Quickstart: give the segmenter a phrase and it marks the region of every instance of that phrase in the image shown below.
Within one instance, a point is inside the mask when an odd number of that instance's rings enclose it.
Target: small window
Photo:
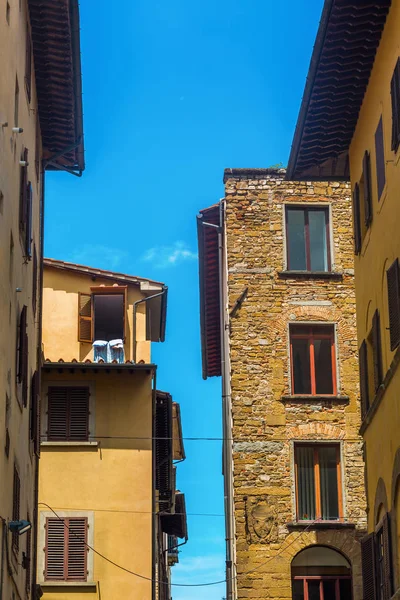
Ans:
[[[332,395],[336,393],[334,326],[315,325],[311,326],[297,325],[290,325],[291,374],[292,382],[292,393],[300,395]]]
[[[338,520],[342,518],[341,483],[340,450],[339,444],[295,444],[295,453],[296,491],[297,517],[298,521],[304,520],[311,521],[318,519],[325,520]]]
[[[50,441],[87,441],[89,434],[89,388],[85,387],[60,387],[49,387],[48,392],[48,422],[47,439]]]
[[[29,192],[28,185],[28,149],[25,148],[21,156],[21,160],[23,163],[20,167],[20,188],[19,211],[19,227],[21,235],[21,239],[25,239],[27,229],[28,213]]]
[[[360,187],[358,183],[356,183],[353,192],[353,218],[354,240],[354,251],[357,256],[360,252],[362,243],[361,213],[360,204]]]
[[[114,340],[124,340],[125,336],[125,324],[126,298],[127,288],[124,286],[106,286],[102,287],[92,288],[92,294],[79,293],[79,314],[78,335],[79,341],[90,343],[97,340],[101,340],[107,342]]]
[[[27,321],[27,306],[24,306],[20,315],[18,337],[17,376],[17,381],[21,388],[21,395],[23,406],[27,406],[28,380],[28,344]]]
[[[20,479],[18,471],[16,466],[14,464],[13,489],[13,495],[12,518],[13,521],[20,521],[20,498],[21,494],[20,483]],[[19,552],[19,543],[20,537],[17,532],[12,532],[12,546],[13,550],[17,553]]]
[[[399,345],[400,341],[400,288],[399,265],[398,258],[392,264],[387,271],[388,306],[389,312],[390,347],[392,351]]]
[[[289,270],[298,271],[326,272],[331,270],[330,260],[329,239],[329,213],[328,208],[313,208],[286,206],[287,269]]]
[[[380,200],[385,184],[385,164],[384,147],[383,128],[382,117],[381,115],[375,134],[375,147],[376,163],[377,185],[377,193],[378,201]]]
[[[87,581],[87,533],[88,525],[86,517],[77,517],[73,518],[46,518],[46,535],[45,552],[46,556],[45,565],[45,580],[50,581]]]
[[[391,148],[396,153],[400,143],[400,59],[398,59],[392,78],[391,83],[391,95],[392,117],[392,125]]]
[[[386,513],[376,527],[375,531],[362,538],[361,543],[362,573],[364,593],[364,598],[379,598],[379,600],[390,600],[393,592],[393,564],[391,548],[390,521],[390,515]]]

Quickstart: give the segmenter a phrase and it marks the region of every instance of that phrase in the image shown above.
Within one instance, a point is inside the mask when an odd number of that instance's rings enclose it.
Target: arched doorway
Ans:
[[[348,560],[339,552],[331,548],[324,546],[313,545],[299,552],[294,558],[291,565],[292,577],[292,600],[351,600],[352,596],[351,566]]]

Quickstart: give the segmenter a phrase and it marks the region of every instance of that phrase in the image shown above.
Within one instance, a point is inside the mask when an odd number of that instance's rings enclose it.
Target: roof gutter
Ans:
[[[70,0],[71,39],[72,43],[72,48],[74,71],[75,103],[75,123],[76,139],[79,144],[77,151],[77,164],[80,174],[85,169],[84,154],[83,129],[83,115],[82,92],[82,78],[81,63],[80,40],[80,32],[79,5],[78,0]]]
[[[289,180],[295,179],[297,160],[304,131],[304,127],[313,89],[322,51],[324,46],[325,39],[330,17],[333,6],[335,0],[325,0],[317,35],[313,50],[301,104],[292,144],[289,160],[286,172],[286,179]]]

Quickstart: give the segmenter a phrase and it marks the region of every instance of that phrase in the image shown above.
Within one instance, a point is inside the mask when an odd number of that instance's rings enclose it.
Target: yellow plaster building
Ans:
[[[0,0],[0,7],[0,343],[0,524],[1,532],[0,555],[0,600],[36,598],[36,512],[39,445],[37,416],[39,404],[40,373],[41,267],[43,235],[44,171],[50,169],[68,170],[80,174],[84,168],[83,156],[78,0],[43,1],[31,0]],[[30,521],[34,529],[23,535],[10,534],[9,522],[23,520]],[[64,59],[60,66],[59,55]]]
[[[184,496],[175,490],[174,460],[184,458],[178,407],[169,394],[156,391],[156,366],[151,363],[150,351],[151,341],[164,341],[165,332],[167,288],[158,282],[59,261],[44,259],[42,404],[41,419],[41,463],[39,484],[38,578],[46,600],[110,598],[168,600],[170,585],[169,563],[177,545],[176,537],[187,539]]]
[[[364,600],[400,598],[400,410],[399,405],[400,383],[400,297],[399,274],[400,239],[399,235],[400,213],[399,201],[400,185],[400,51],[399,47],[400,1],[362,2],[342,2],[336,0],[325,3],[294,139],[288,172],[289,178],[311,180],[332,177],[352,180],[356,299],[362,409],[362,423],[360,431],[364,437],[365,472],[368,512],[368,534],[363,543]]]

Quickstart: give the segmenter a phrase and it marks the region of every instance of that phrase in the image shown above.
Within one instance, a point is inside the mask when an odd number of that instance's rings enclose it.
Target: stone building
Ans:
[[[0,3],[0,331],[0,526],[1,530],[0,559],[0,598],[7,600],[36,598],[36,553],[37,489],[39,449],[38,421],[41,347],[41,271],[43,239],[44,181],[46,170],[66,170],[81,174],[84,168],[78,0],[5,0]],[[20,535],[10,522],[28,521],[34,528]]]
[[[225,197],[218,204],[201,211],[198,220],[203,377],[222,376],[227,556],[227,599],[260,598],[307,600],[362,600],[360,541],[366,529],[362,440],[359,434],[360,418],[350,191],[348,183],[302,183],[285,181],[285,170],[268,169],[230,169],[225,171]]]

